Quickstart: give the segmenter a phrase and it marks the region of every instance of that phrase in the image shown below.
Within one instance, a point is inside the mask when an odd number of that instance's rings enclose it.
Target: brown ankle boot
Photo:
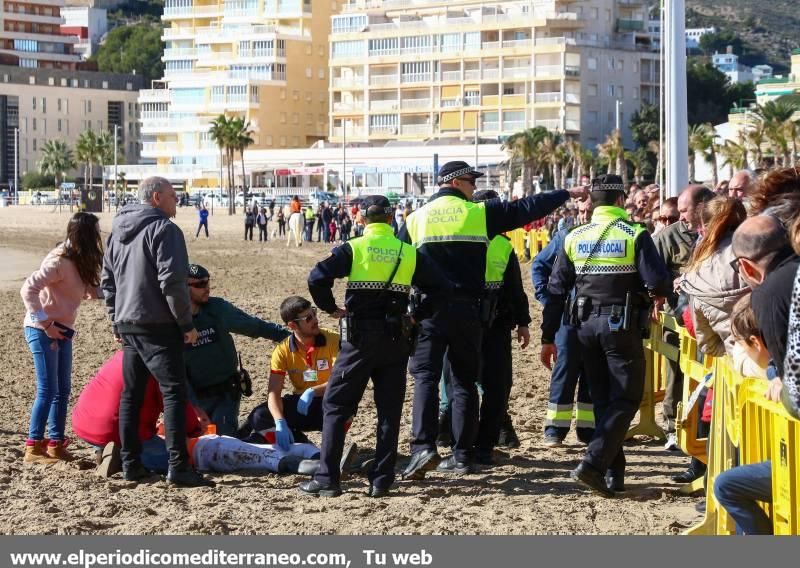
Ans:
[[[55,446],[52,442],[48,444],[46,452],[47,456],[55,460],[64,461],[72,461],[76,458],[70,454],[66,448],[67,442],[63,441],[55,442]]]
[[[44,440],[40,440],[38,441],[34,441],[33,445],[26,444],[25,448],[25,452],[23,460],[24,463],[29,463],[52,464],[59,460],[50,457],[47,452]]]

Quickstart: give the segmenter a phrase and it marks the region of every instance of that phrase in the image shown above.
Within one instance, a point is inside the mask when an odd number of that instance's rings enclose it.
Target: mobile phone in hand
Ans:
[[[53,325],[60,330],[63,336],[68,339],[73,339],[75,332],[75,330],[54,320]]]

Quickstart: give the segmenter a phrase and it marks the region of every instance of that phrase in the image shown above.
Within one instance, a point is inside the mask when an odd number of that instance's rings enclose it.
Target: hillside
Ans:
[[[714,26],[723,31],[733,32],[745,42],[745,47],[741,62],[748,65],[767,63],[774,66],[776,73],[787,72],[791,50],[800,47],[800,12],[797,0],[770,0],[757,2],[753,0],[687,0],[687,27],[703,27]]]

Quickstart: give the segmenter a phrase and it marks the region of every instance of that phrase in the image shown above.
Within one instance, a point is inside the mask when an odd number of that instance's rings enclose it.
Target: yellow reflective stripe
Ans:
[[[592,410],[578,409],[576,411],[576,419],[578,426],[584,426],[586,425],[590,426],[594,426],[594,413]]]

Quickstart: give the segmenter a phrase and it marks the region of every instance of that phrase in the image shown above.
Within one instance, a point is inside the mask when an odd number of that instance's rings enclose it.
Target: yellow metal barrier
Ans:
[[[800,421],[789,416],[780,404],[768,401],[765,396],[767,384],[764,380],[743,377],[734,370],[728,357],[714,358],[699,355],[696,342],[685,329],[677,328],[672,321],[662,317],[662,321],[652,325],[651,339],[645,341],[645,354],[647,362],[646,393],[640,413],[648,424],[655,411],[643,407],[657,400],[665,361],[679,359],[684,376],[683,401],[678,405],[677,432],[680,445],[685,452],[707,463],[706,512],[703,521],[684,532],[691,535],[729,535],[735,532],[735,524],[714,498],[713,487],[720,473],[735,466],[772,460],[773,504],[763,504],[772,519],[775,534],[800,535]],[[697,424],[702,410],[692,397],[710,373],[714,388],[712,420],[708,439],[696,438]],[[680,351],[663,341],[664,329],[680,329]],[[691,489],[701,488],[697,482]]]
[[[525,242],[526,236],[524,229],[518,228],[506,233],[510,240],[513,248],[519,260],[524,262],[526,259],[526,246]]]

